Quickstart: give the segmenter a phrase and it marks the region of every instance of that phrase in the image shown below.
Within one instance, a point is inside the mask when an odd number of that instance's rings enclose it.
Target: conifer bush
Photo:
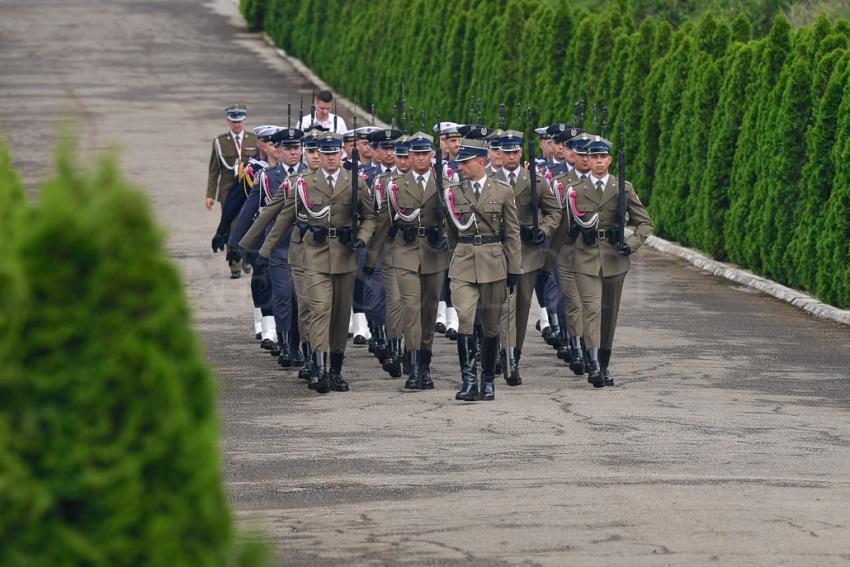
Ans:
[[[14,302],[4,302],[0,327],[0,565],[165,565],[243,565],[235,542],[232,520],[222,480],[214,381],[194,332],[177,269],[168,258],[144,195],[130,188],[107,159],[93,174],[77,171],[70,150],[61,153],[57,175],[43,187],[39,202],[30,208],[10,186],[7,154],[0,152],[0,218],[10,218],[10,206],[26,213],[26,222],[2,223],[5,254],[12,256],[16,291]]]
[[[654,0],[619,0],[609,3],[521,0],[415,0],[385,4],[358,0],[243,0],[243,10],[252,28],[259,14],[266,14],[258,26],[344,94],[375,105],[378,114],[389,123],[404,80],[406,103],[416,108],[416,119],[407,118],[410,131],[419,128],[419,112],[425,109],[430,125],[436,116],[458,122],[477,121],[477,99],[483,99],[482,121],[496,127],[498,103],[505,102],[510,128],[524,128],[526,104],[537,110],[538,126],[556,121],[573,122],[575,104],[583,100],[587,110],[580,126],[594,130],[593,107],[605,105],[610,111],[606,135],[616,143],[619,124],[624,124],[627,174],[652,214],[658,235],[701,249],[716,257],[812,292],[840,306],[850,308],[850,296],[845,271],[850,264],[849,235],[843,218],[843,163],[835,156],[844,146],[849,117],[838,109],[846,107],[850,89],[842,89],[850,63],[850,22],[821,19],[794,29],[780,13],[780,5],[762,0],[745,0],[746,8],[721,0],[690,6]]]

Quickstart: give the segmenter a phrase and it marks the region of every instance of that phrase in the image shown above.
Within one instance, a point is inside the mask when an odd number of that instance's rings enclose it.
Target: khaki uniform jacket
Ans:
[[[317,212],[326,206],[330,206],[330,215],[321,219],[315,219],[307,215],[308,223],[313,227],[334,228],[351,227],[352,179],[350,172],[340,169],[335,185],[330,188],[320,169],[303,176],[307,184],[307,193],[313,211]],[[326,274],[342,274],[356,271],[358,267],[358,255],[350,247],[348,242],[344,243],[338,238],[327,236],[323,242],[315,241],[312,232],[308,231],[304,236],[303,263],[305,269]],[[368,244],[375,229],[376,220],[375,211],[370,193],[362,179],[358,179],[358,204],[359,224],[357,237]],[[265,257],[269,257],[262,253],[268,249],[269,255],[288,227],[294,223],[296,218],[296,206],[300,209],[303,205],[295,196],[296,189],[293,185],[293,198],[287,200],[280,212],[260,252]]]
[[[376,230],[367,247],[366,267],[374,268],[380,260],[383,266],[392,267],[392,252],[395,241],[390,241],[387,235],[390,225],[389,217],[385,214],[388,206],[388,199],[385,191],[392,179],[401,177],[403,175],[392,169],[377,177],[372,189],[376,212]],[[384,187],[384,193],[375,189],[378,183]]]
[[[379,228],[373,241],[378,246],[389,246],[390,266],[424,274],[431,274],[447,270],[449,262],[448,251],[442,251],[430,242],[425,234],[419,236],[412,242],[406,242],[403,233],[404,227],[431,228],[437,227],[437,191],[435,173],[432,171],[426,184],[426,190],[423,194],[416,180],[417,174],[411,170],[407,174],[393,178],[386,183],[386,198],[379,215]],[[419,218],[409,222],[400,218],[393,221],[389,218],[395,211],[389,201],[392,182],[398,186],[397,203],[406,215],[420,207]],[[401,228],[392,241],[388,241],[388,231],[393,222]],[[444,187],[450,184],[449,180],[444,179]]]
[[[239,170],[239,155],[234,141],[230,132],[218,136],[213,140],[209,166],[208,184],[206,194],[206,198],[213,198],[223,203],[230,189]],[[241,157],[243,164],[248,158],[257,156],[258,151],[256,134],[244,132],[242,138],[242,153]]]
[[[446,230],[451,254],[449,273],[451,279],[472,283],[489,283],[506,279],[508,273],[520,274],[522,266],[519,226],[512,187],[506,183],[489,176],[477,201],[470,180],[446,186],[453,198],[455,211],[461,214],[460,222],[465,224],[473,212],[473,205],[480,211],[477,226],[473,223],[466,231],[460,231],[451,219],[452,211],[446,206]],[[478,245],[458,242],[459,236],[496,235],[504,232],[503,241]]]
[[[544,177],[538,177],[536,186],[538,201],[538,221],[539,227],[549,239],[560,223],[560,212],[556,199]],[[533,226],[533,214],[531,206],[531,175],[523,168],[519,168],[519,175],[513,188],[517,207],[517,214],[520,226]],[[522,245],[522,273],[528,273],[543,268],[545,260],[543,248],[531,240],[521,239]],[[504,169],[500,167],[498,175],[499,179],[509,184]]]
[[[617,252],[616,245],[612,244],[605,238],[598,238],[594,244],[586,245],[580,234],[576,239],[573,264],[576,272],[587,275],[609,277],[627,272],[630,267],[630,258]],[[608,181],[601,193],[592,184],[589,179],[575,183],[577,208],[589,215],[599,212],[598,231],[617,227],[618,184],[616,175],[609,175]],[[630,183],[625,182],[626,200],[626,225],[634,227],[634,232],[625,240],[634,253],[652,232],[653,225],[649,215]]]
[[[550,240],[549,248],[547,252],[546,261],[543,269],[548,272],[552,271],[556,262],[561,266],[572,267],[574,254],[574,240],[569,238],[570,220],[568,208],[560,209],[560,204],[559,207],[558,225]],[[556,176],[553,180],[553,186],[557,187],[558,181],[563,185],[565,189],[579,181],[579,173],[573,168],[566,173]]]

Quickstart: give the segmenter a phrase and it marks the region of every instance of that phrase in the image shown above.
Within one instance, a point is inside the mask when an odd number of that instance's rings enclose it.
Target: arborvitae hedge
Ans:
[[[232,565],[258,559],[234,545],[232,520],[223,484],[218,439],[214,381],[194,332],[179,273],[165,253],[162,236],[152,223],[150,209],[143,195],[131,189],[106,160],[94,175],[77,171],[69,151],[62,154],[57,176],[42,188],[40,202],[31,206],[23,198],[4,149],[0,148],[0,230],[3,240],[0,279],[0,421],[0,565]]]
[[[621,121],[624,125],[629,175],[653,214],[659,235],[702,249],[717,258],[732,261],[770,277],[813,292],[825,300],[850,308],[848,207],[850,128],[849,23],[821,20],[794,31],[783,17],[776,17],[767,36],[752,40],[753,26],[762,32],[765,19],[776,12],[764,2],[753,2],[755,18],[739,14],[729,22],[707,13],[702,19],[680,23],[675,32],[669,23],[649,16],[637,25],[634,16],[653,12],[644,0],[620,0],[601,10],[586,3],[532,0],[415,0],[387,4],[358,0],[241,0],[250,27],[268,32],[279,45],[304,61],[338,90],[367,104],[373,101],[380,116],[388,121],[405,82],[407,102],[418,110],[426,110],[430,124],[438,112],[443,120],[469,121],[470,97],[484,100],[483,121],[496,126],[498,102],[506,102],[511,128],[524,126],[516,116],[516,102],[537,108],[540,123],[558,120],[572,122],[574,103],[583,98],[588,109],[583,126],[592,129],[594,103],[609,106],[608,136],[616,141],[615,128]]]

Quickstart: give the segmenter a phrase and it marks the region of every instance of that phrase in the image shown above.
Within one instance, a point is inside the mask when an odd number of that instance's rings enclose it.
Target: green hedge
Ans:
[[[850,84],[848,50],[850,24],[823,19],[795,30],[779,15],[765,37],[752,39],[753,22],[743,15],[728,21],[709,13],[674,28],[667,21],[648,16],[636,25],[635,15],[669,3],[610,1],[602,11],[591,12],[565,0],[416,0],[386,3],[361,0],[242,0],[242,8],[250,28],[266,31],[280,47],[298,57],[342,93],[361,102],[373,102],[384,120],[389,120],[403,80],[409,105],[425,111],[431,124],[438,112],[443,120],[468,121],[470,100],[484,100],[483,121],[496,125],[498,102],[507,103],[510,126],[521,126],[523,115],[515,110],[529,101],[539,112],[539,123],[560,120],[572,121],[577,100],[609,107],[609,125],[624,123],[629,175],[653,214],[658,234],[793,286],[811,291],[826,302],[850,308],[850,165],[845,157],[850,149]],[[758,2],[758,27],[785,2]],[[582,126],[593,129],[592,113],[587,112]]]
[[[0,565],[235,565],[249,555],[234,542],[232,520],[222,479],[214,381],[194,331],[178,270],[165,254],[161,233],[153,225],[149,206],[143,195],[129,187],[107,160],[93,174],[77,171],[71,152],[62,150],[57,175],[42,188],[40,202],[29,206],[5,148],[0,143],[0,255],[0,471]]]

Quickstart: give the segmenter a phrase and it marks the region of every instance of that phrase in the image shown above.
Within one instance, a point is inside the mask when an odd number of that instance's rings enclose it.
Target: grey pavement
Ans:
[[[253,341],[248,281],[230,281],[223,257],[211,255],[208,242],[219,219],[202,206],[211,137],[224,129],[222,107],[234,100],[248,101],[250,125],[285,121],[286,103],[309,97],[312,88],[257,35],[245,33],[232,1],[156,0],[0,0],[0,130],[10,141],[31,193],[51,169],[47,159],[57,127],[69,118],[87,158],[116,146],[127,174],[150,195],[194,307],[195,323],[221,382],[220,401],[227,480],[235,509],[244,526],[260,526],[277,544],[282,565],[844,565],[850,560],[850,328],[814,319],[786,304],[703,273],[684,262],[647,249],[638,254],[629,273],[612,366],[618,386],[597,391],[569,373],[533,331],[523,354],[524,386],[512,389],[498,382],[496,402],[467,404],[452,399],[458,378],[454,343],[439,336],[435,347],[433,391],[408,393],[381,371],[364,347],[349,347],[345,368],[353,389],[347,394],[314,395],[291,372],[281,370]]]

